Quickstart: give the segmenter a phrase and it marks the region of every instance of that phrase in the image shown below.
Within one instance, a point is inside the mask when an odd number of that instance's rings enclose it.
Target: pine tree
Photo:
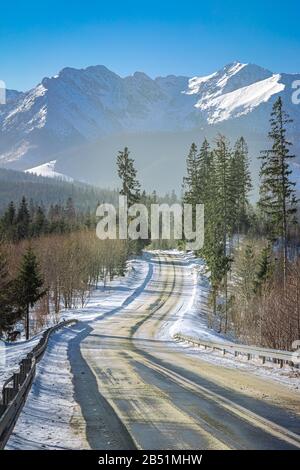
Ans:
[[[23,195],[18,211],[16,223],[17,223],[17,236],[19,240],[25,239],[29,237],[30,229],[30,215],[26,199]]]
[[[231,152],[228,142],[224,136],[220,135],[216,141],[216,147],[214,150],[215,170],[216,188],[216,200],[217,216],[222,219],[223,231],[223,237],[224,255],[226,255],[229,238],[233,232],[233,224],[234,202],[235,197],[231,171],[232,167],[231,162]]]
[[[66,204],[65,212],[67,220],[70,224],[73,224],[75,221],[76,217],[76,213],[73,200],[72,197],[68,197]]]
[[[227,332],[228,322],[228,289],[227,274],[230,269],[231,258],[228,254],[230,237],[233,233],[233,210],[234,200],[233,183],[231,177],[231,151],[225,136],[219,135],[216,141],[216,147],[213,153],[214,167],[214,194],[211,194],[210,227],[208,230],[209,243],[211,248],[208,257],[208,264],[213,267],[217,271],[213,274],[219,284],[223,283],[225,297],[224,308],[225,320],[224,331]]]
[[[295,183],[290,181],[290,176],[292,172],[288,162],[296,156],[291,155],[289,149],[291,144],[286,137],[286,125],[292,121],[284,110],[281,96],[274,102],[270,121],[271,129],[269,133],[269,137],[272,142],[272,148],[268,150],[263,151],[261,156],[262,162],[260,174],[261,178],[260,197],[259,206],[269,222],[272,229],[271,236],[273,240],[280,238],[282,245],[283,273],[284,284],[285,283],[287,271],[287,239],[289,223],[295,220],[294,216],[296,212]]]
[[[233,192],[234,203],[233,212],[234,219],[233,222],[234,228],[237,232],[239,242],[239,236],[242,229],[245,231],[246,226],[248,222],[249,193],[252,189],[251,176],[249,168],[248,153],[247,144],[242,136],[235,144],[231,164],[232,165],[231,172],[231,177]]]
[[[0,333],[1,335],[5,332],[9,331],[17,320],[17,312],[14,300],[13,282],[9,277],[8,269],[7,265],[7,261],[3,253],[0,248]]]
[[[198,152],[196,144],[192,142],[189,152],[188,156],[186,160],[186,175],[183,179],[183,189],[184,193],[183,198],[184,202],[190,204],[194,205],[200,202],[199,199],[199,185],[198,181],[199,171],[199,163]]]
[[[244,305],[248,303],[254,294],[255,290],[256,282],[257,260],[253,248],[252,244],[248,244],[243,248],[237,264],[236,275],[237,277],[236,286],[240,295],[240,297]]]
[[[197,182],[199,197],[200,202],[205,205],[209,202],[212,194],[211,190],[213,183],[212,179],[213,175],[213,159],[209,144],[206,138],[205,138],[200,149],[198,157],[198,177]]]
[[[41,206],[38,206],[38,207],[35,214],[32,230],[34,236],[39,236],[47,231],[47,225],[48,225],[46,217],[44,211]]]
[[[4,214],[1,220],[1,230],[4,235],[6,239],[13,241],[16,237],[16,213],[15,206],[13,201],[12,200],[4,213]]]
[[[16,299],[21,311],[25,317],[26,334],[26,338],[28,341],[30,332],[29,329],[29,309],[33,307],[36,302],[46,294],[46,291],[42,289],[43,285],[43,281],[40,273],[36,256],[30,246],[23,256],[18,276],[16,280]]]
[[[127,196],[127,201],[129,207],[140,200],[140,184],[137,178],[137,172],[134,166],[134,160],[129,157],[130,152],[126,146],[123,151],[119,151],[117,158],[118,175],[122,183],[122,187],[120,191],[121,195]]]
[[[258,267],[256,272],[255,281],[255,292],[260,294],[262,288],[264,284],[271,276],[273,271],[272,254],[272,248],[270,244],[263,248],[260,254],[258,262]]]

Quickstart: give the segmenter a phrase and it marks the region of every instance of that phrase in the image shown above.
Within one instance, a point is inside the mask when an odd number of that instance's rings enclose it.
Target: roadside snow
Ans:
[[[122,304],[133,295],[138,295],[138,291],[139,287],[143,282],[147,275],[148,268],[147,255],[145,255],[145,259],[142,258],[128,261],[127,266],[127,271],[125,276],[116,278],[107,284],[106,288],[100,285],[91,293],[91,296],[87,303],[86,307],[78,309],[61,310],[60,321],[76,318],[83,321],[90,321],[105,315],[105,313]],[[20,341],[13,343],[8,343],[0,340],[0,389],[7,378],[11,376],[13,372],[17,371],[19,362],[31,351],[38,342],[41,337],[42,331],[28,341]],[[47,324],[46,328],[52,325]]]
[[[169,342],[173,340],[175,348],[180,348],[180,350],[195,357],[195,351],[200,359],[223,367],[232,368],[248,371],[265,379],[271,380],[282,384],[292,389],[300,389],[300,370],[286,365],[281,369],[275,363],[267,362],[263,365],[258,358],[254,358],[248,361],[246,356],[240,355],[236,358],[229,354],[223,356],[222,352],[190,345],[185,342],[175,341],[174,337],[177,333],[208,341],[216,341],[229,343],[236,340],[222,335],[207,326],[207,318],[209,286],[209,281],[205,273],[205,266],[203,260],[195,258],[193,254],[181,252],[173,250],[182,262],[185,270],[181,297],[177,305],[166,320],[162,320],[161,327],[157,335],[158,340],[164,340]]]
[[[1,389],[5,381],[15,372],[19,369],[18,365],[21,360],[31,351],[38,342],[40,338],[41,334],[34,336],[30,341],[22,341],[15,343],[7,343],[1,340],[0,343],[0,389]]]
[[[145,287],[152,276],[151,253],[145,253],[144,257],[130,262],[126,277],[113,280],[106,289],[99,287],[93,292],[85,308],[63,311],[62,318],[78,318],[81,322],[58,332],[51,336],[48,347],[42,360],[38,365],[36,378],[10,440],[7,445],[7,449],[85,449],[90,447],[84,437],[85,423],[79,406],[74,398],[73,376],[70,363],[70,342],[77,336],[85,332],[86,328],[107,315],[115,315],[137,298],[143,291],[147,294]],[[247,361],[241,358],[237,359],[197,347],[191,347],[184,343],[174,341],[173,337],[177,332],[208,340],[229,341],[206,326],[207,299],[209,284],[204,272],[204,264],[190,253],[184,253],[172,250],[183,269],[178,271],[176,281],[181,283],[180,294],[172,311],[168,318],[162,320],[157,340],[168,341],[168,346],[198,359],[210,362],[222,367],[239,369],[283,384],[293,388],[300,388],[300,379],[296,372],[286,368],[280,370],[271,364],[262,365],[255,361]],[[19,348],[23,355],[25,349]]]
[[[210,340],[231,342],[229,338],[219,334],[207,325],[208,302],[209,288],[209,282],[206,272],[205,264],[203,260],[195,257],[192,253],[184,253],[173,249],[170,253],[176,254],[181,261],[184,271],[181,299],[177,307],[167,319],[163,321],[159,334],[159,339],[171,340],[178,333],[204,340]]]
[[[128,262],[128,267],[126,276],[122,278],[115,278],[105,289],[99,286],[92,294],[85,308],[69,310],[62,312],[62,317],[66,319],[71,318],[76,318],[81,321],[76,325],[64,329],[52,335],[42,361],[37,365],[37,374],[25,405],[7,445],[6,449],[14,450],[19,449],[88,449],[89,445],[82,437],[85,433],[79,431],[85,424],[79,406],[74,399],[73,375],[71,369],[69,357],[69,343],[85,329],[87,325],[92,323],[108,314],[115,314],[135,299],[144,288],[151,274],[150,264],[147,259],[149,255],[145,254],[143,258],[135,259]]]

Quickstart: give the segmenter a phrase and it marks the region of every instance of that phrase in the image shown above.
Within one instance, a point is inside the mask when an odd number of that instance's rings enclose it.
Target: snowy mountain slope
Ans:
[[[65,181],[72,182],[74,181],[74,179],[68,176],[58,172],[55,169],[56,160],[54,160],[49,162],[33,168],[25,170],[26,173],[30,173],[39,176],[47,177],[52,178],[57,178]]]
[[[0,166],[23,170],[32,169],[56,160],[55,171],[79,178],[75,168],[81,167],[81,177],[88,181],[92,175],[91,166],[103,174],[103,164],[115,157],[102,143],[109,141],[108,149],[112,149],[116,141],[122,146],[142,136],[154,136],[147,140],[147,146],[144,150],[147,166],[155,164],[157,171],[161,173],[160,162],[170,162],[179,157],[178,146],[174,144],[174,134],[179,137],[193,132],[199,135],[214,135],[218,132],[226,132],[230,137],[242,134],[253,144],[253,159],[258,151],[258,143],[265,140],[269,126],[268,122],[272,104],[279,94],[283,97],[286,109],[294,120],[290,139],[296,143],[295,153],[300,155],[299,135],[300,123],[300,107],[291,103],[292,81],[298,79],[300,75],[276,74],[256,65],[236,62],[227,65],[220,70],[204,77],[198,76],[192,78],[172,75],[153,79],[141,72],[123,78],[102,66],[94,66],[83,69],[64,68],[57,76],[43,79],[35,88],[24,93],[9,91],[7,104],[0,106]],[[167,144],[160,150],[150,142],[167,139]],[[88,158],[89,165],[85,164]]]
[[[202,110],[208,110],[207,122],[211,124],[235,117],[238,117],[251,111],[262,103],[268,101],[273,95],[277,94],[285,89],[285,85],[280,82],[281,75],[277,74],[268,78],[244,87],[239,88],[233,91],[219,95],[211,96],[207,99],[206,97],[199,100],[195,106]]]

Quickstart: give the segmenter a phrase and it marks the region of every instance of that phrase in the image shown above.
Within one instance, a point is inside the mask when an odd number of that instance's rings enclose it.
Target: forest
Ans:
[[[210,296],[209,325],[223,333],[231,334],[245,342],[275,348],[290,350],[293,341],[299,338],[300,330],[300,241],[298,203],[290,165],[294,156],[291,151],[291,145],[286,136],[287,126],[291,121],[284,110],[282,101],[279,97],[274,104],[270,120],[269,142],[271,147],[261,152],[260,197],[256,204],[249,203],[252,186],[247,145],[242,136],[232,147],[225,136],[219,135],[212,146],[205,140],[198,151],[196,144],[192,144],[187,160],[186,175],[183,180],[183,200],[192,204],[203,203],[205,207],[205,226],[204,247],[197,255],[205,259],[209,275],[211,291]]]
[[[186,161],[186,173],[183,179],[181,199],[183,203],[204,204],[205,212],[204,247],[195,254],[205,260],[210,286],[208,325],[220,332],[249,343],[288,350],[300,334],[300,248],[298,202],[289,162],[294,158],[286,133],[290,120],[284,110],[282,101],[279,97],[274,104],[270,119],[269,148],[261,152],[260,197],[257,203],[250,202],[252,185],[247,144],[242,136],[232,146],[225,135],[218,135],[213,142],[204,141],[199,147],[192,142]],[[161,197],[154,191],[151,195],[142,190],[134,163],[126,147],[117,154],[117,170],[120,181],[120,191],[103,191],[59,181],[47,181],[45,194],[39,186],[45,184],[33,175],[19,176],[9,171],[7,183],[20,197],[11,198],[3,208],[0,223],[0,335],[12,340],[23,327],[27,338],[50,322],[59,322],[61,309],[84,306],[94,288],[101,281],[106,285],[107,281],[126,272],[126,263],[130,256],[135,256],[150,244],[150,240],[98,240],[95,231],[97,221],[95,208],[100,201],[115,202],[118,194],[127,196],[129,206],[137,202],[148,205],[158,202],[174,203],[179,201],[175,193]],[[151,248],[185,248],[184,241],[162,240],[152,243]],[[32,188],[24,194],[22,188]]]

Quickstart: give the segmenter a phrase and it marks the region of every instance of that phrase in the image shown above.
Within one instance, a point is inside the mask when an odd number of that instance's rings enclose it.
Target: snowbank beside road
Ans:
[[[126,276],[122,278],[116,278],[104,289],[100,286],[94,290],[86,306],[81,309],[75,309],[62,312],[62,318],[76,318],[83,322],[59,331],[51,336],[43,360],[38,364],[37,373],[27,400],[10,439],[6,447],[8,449],[89,449],[89,444],[82,438],[85,434],[85,423],[79,406],[74,399],[73,375],[70,363],[70,342],[88,326],[109,314],[116,314],[137,297],[143,290],[151,275],[151,265],[148,261],[149,255],[145,254],[143,258],[135,259],[129,262]]]
[[[196,338],[205,340],[229,341],[229,339],[219,334],[207,325],[207,316],[208,310],[209,280],[205,272],[206,271],[205,264],[203,260],[195,257],[192,253],[186,253],[174,250],[169,252],[175,254],[182,264],[184,269],[184,273],[182,283],[182,295],[179,304],[172,314],[173,315],[162,321],[162,325],[159,334],[159,339],[172,340],[177,333],[188,336],[192,336]]]
[[[228,354],[224,357],[221,352],[215,351],[209,348],[207,350],[182,342],[174,341],[174,335],[179,333],[186,336],[190,336],[199,339],[210,341],[224,342],[228,343],[232,341],[230,338],[220,334],[208,327],[207,322],[209,286],[209,280],[205,273],[205,266],[203,260],[196,258],[191,253],[177,252],[175,250],[169,253],[174,253],[181,262],[184,267],[184,272],[182,282],[182,287],[180,300],[170,315],[166,319],[162,319],[160,328],[157,334],[157,339],[170,342],[173,341],[173,347],[193,356],[213,364],[223,367],[238,369],[278,382],[293,389],[300,389],[300,370],[286,366],[281,370],[278,365],[267,362],[263,365],[259,359],[255,358],[248,361],[246,356],[241,355],[236,358]]]
[[[65,320],[75,318],[84,321],[91,321],[102,316],[121,305],[131,296],[138,295],[139,289],[146,279],[149,268],[149,264],[147,260],[148,255],[146,253],[144,258],[129,260],[127,264],[127,271],[125,276],[116,278],[107,284],[106,288],[100,285],[91,293],[91,296],[84,308],[70,309],[61,311],[60,319]],[[0,388],[3,384],[14,372],[17,371],[19,362],[33,349],[40,339],[42,332],[41,332],[28,341],[21,341],[13,343],[7,343],[0,340]],[[52,324],[48,324],[45,327],[46,330]]]

